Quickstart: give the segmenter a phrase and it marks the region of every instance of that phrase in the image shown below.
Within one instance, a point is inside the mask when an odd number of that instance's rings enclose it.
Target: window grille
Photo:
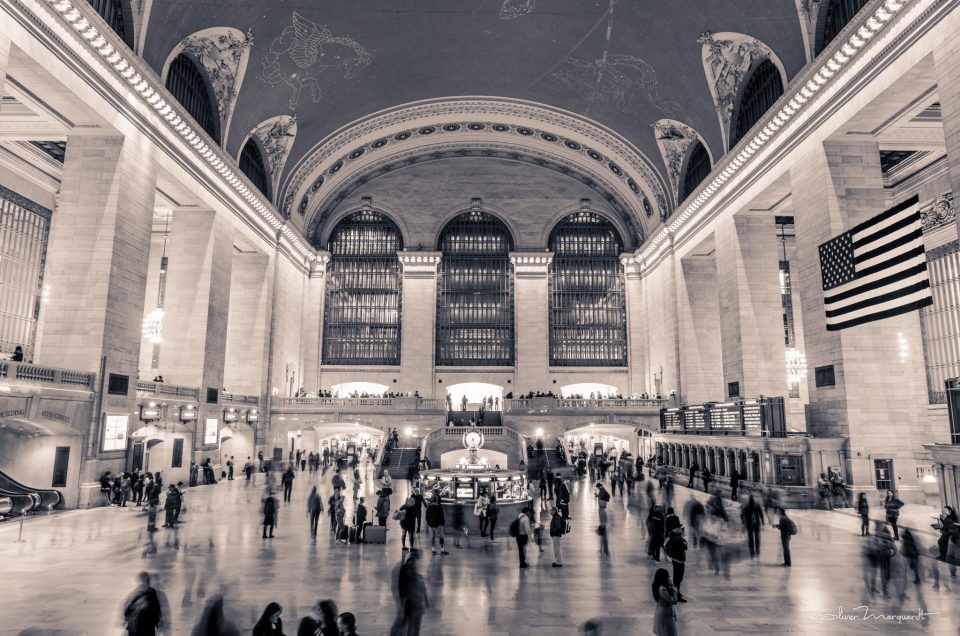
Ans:
[[[122,0],[88,0],[89,3],[119,37],[132,49],[132,32],[128,36],[124,21],[122,4]]]
[[[946,404],[945,383],[947,379],[960,376],[960,244],[955,241],[928,251],[926,257],[934,304],[920,309],[921,332],[927,380],[929,404]]]
[[[328,246],[331,256],[327,271],[322,363],[336,365],[400,365],[402,293],[400,265],[397,252],[403,249],[402,237],[398,228],[388,217],[374,210],[362,210],[349,215],[339,222],[331,235]]]
[[[258,145],[252,137],[246,143],[241,153],[239,165],[241,170],[265,197],[270,198],[269,180],[266,168]]]
[[[622,263],[618,260],[624,246],[615,228],[608,220],[593,212],[581,211],[567,217],[554,228],[549,244],[554,255],[549,274],[550,362],[551,366],[625,366],[627,361],[626,311]]]
[[[43,289],[43,281],[51,212],[7,189],[0,187],[0,351],[12,354],[18,344],[23,347],[25,361],[33,360],[36,335],[36,322],[39,314]]]
[[[735,133],[729,142],[732,149],[765,114],[770,107],[778,100],[783,93],[783,85],[778,68],[769,60],[764,60],[754,70],[744,89],[740,102],[735,127]]]
[[[684,176],[679,198],[680,202],[684,201],[710,173],[711,169],[711,164],[709,155],[705,147],[701,142],[697,141],[691,149]]]
[[[442,254],[438,276],[436,343],[436,365],[441,366],[513,366],[515,349],[513,279],[509,254],[513,247],[512,237],[504,224],[491,214],[480,210],[472,210],[459,215],[447,224],[440,237],[439,247]]]
[[[840,32],[857,14],[868,2],[868,0],[830,0],[825,18],[822,38],[820,40],[820,45],[817,49],[816,54],[821,53]]]
[[[208,135],[219,143],[217,132],[218,121],[215,106],[210,94],[205,77],[194,61],[180,53],[170,65],[166,81],[166,87]]]

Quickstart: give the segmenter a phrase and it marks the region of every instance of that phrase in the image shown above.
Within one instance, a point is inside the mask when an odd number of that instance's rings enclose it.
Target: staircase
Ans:
[[[485,411],[483,415],[481,425],[485,427],[498,427],[502,426],[502,422],[501,413],[498,411]]]
[[[554,448],[545,448],[542,456],[538,454],[535,448],[533,455],[528,458],[527,471],[529,480],[539,480],[541,471],[545,468],[549,470],[551,475],[557,472],[559,469],[567,466],[564,456]]]
[[[387,464],[382,468],[381,477],[384,472],[389,473],[392,479],[407,479],[409,474],[410,467],[416,463],[416,447],[410,448],[392,448],[384,453],[384,462]]]

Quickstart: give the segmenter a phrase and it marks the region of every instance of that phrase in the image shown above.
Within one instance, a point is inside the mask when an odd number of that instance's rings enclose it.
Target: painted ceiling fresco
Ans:
[[[232,116],[227,118],[226,150],[236,157],[243,140],[269,122],[296,122],[296,135],[281,165],[280,184],[321,139],[348,123],[379,110],[419,100],[451,96],[482,95],[529,100],[572,111],[595,120],[631,141],[656,166],[665,184],[676,185],[669,171],[669,154],[657,142],[663,138],[663,121],[706,143],[715,159],[724,153],[723,104],[725,73],[736,72],[746,53],[763,50],[773,54],[789,80],[806,64],[801,6],[796,0],[345,0],[164,0],[153,3],[142,54],[160,74],[174,51],[197,33],[219,30],[244,36],[238,47],[227,47],[231,57],[246,51],[245,63],[233,63],[243,77],[230,79]],[[730,68],[719,68],[725,47]],[[746,35],[747,45],[729,35]]]

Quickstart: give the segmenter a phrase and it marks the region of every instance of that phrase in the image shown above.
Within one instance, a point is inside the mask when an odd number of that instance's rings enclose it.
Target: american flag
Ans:
[[[933,304],[924,249],[918,197],[914,197],[855,227],[819,246],[826,314],[828,331],[834,331],[909,312]]]

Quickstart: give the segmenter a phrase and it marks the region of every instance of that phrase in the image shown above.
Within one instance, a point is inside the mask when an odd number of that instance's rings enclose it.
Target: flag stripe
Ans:
[[[902,247],[915,244],[918,239],[922,239],[922,232],[921,228],[917,227],[892,238],[887,242],[861,254],[855,254],[855,262],[858,272],[869,267],[894,253],[898,253]]]
[[[903,264],[912,263],[925,262],[924,251],[922,245],[914,248],[907,252],[901,253],[886,261],[862,270],[858,277],[831,290],[838,294],[842,294],[848,290],[857,288],[864,280],[870,281],[876,280],[878,276],[884,276],[888,274],[897,266]]]
[[[893,300],[871,307],[858,310],[842,316],[827,318],[828,324],[838,324],[853,320],[865,316],[881,313],[902,304],[908,304],[932,297],[929,289],[925,289],[914,292],[908,296]]]
[[[882,223],[888,219],[913,206],[919,206],[919,195],[914,195],[913,197],[858,225],[849,231],[854,234],[859,234]]]
[[[902,234],[901,229],[913,227],[914,219],[914,215],[915,211],[911,209],[903,212],[895,217],[891,218],[888,223],[872,228],[872,232],[862,232],[853,234],[853,245],[855,253],[865,251],[865,248],[869,249],[869,244],[877,240],[890,237],[895,234]]]
[[[845,300],[851,297],[872,289],[877,289],[898,280],[926,270],[927,266],[923,255],[914,257],[909,261],[897,266],[897,271],[885,270],[853,281],[844,286],[844,290],[824,298],[825,303],[834,303]]]
[[[826,327],[828,331],[836,331],[866,323],[911,312],[933,304],[932,298],[928,296],[904,305],[895,304],[891,308],[873,313],[868,314],[842,322],[836,323],[828,323]]]
[[[893,285],[889,286],[887,290],[877,294],[876,296],[872,295],[862,300],[851,299],[850,303],[838,305],[832,304],[833,309],[826,311],[827,318],[837,317],[898,299],[930,287],[929,279],[925,272],[907,281],[899,281]]]

